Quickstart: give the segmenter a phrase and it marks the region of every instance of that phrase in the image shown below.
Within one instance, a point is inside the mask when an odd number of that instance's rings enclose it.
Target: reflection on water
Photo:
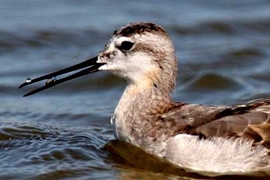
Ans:
[[[269,72],[270,62],[270,3],[264,0],[258,1],[178,1],[174,2],[162,1],[155,3],[140,1],[108,1],[104,2],[96,1],[53,1],[49,0],[33,1],[14,1],[2,0],[0,4],[0,60],[1,64],[0,77],[0,179],[61,179],[65,178],[78,179],[181,179],[182,175],[197,178],[201,176],[187,173],[182,170],[171,171],[169,165],[161,165],[162,169],[158,166],[160,162],[127,145],[113,144],[113,129],[109,123],[110,117],[125,86],[124,81],[107,73],[103,72],[67,83],[32,97],[22,98],[23,94],[30,89],[17,90],[18,85],[30,77],[35,77],[77,63],[95,55],[103,48],[113,31],[120,26],[133,21],[151,21],[162,25],[169,33],[174,41],[179,63],[178,85],[173,96],[176,100],[193,103],[220,104],[231,104],[245,102],[253,98],[270,97],[270,76]],[[108,142],[110,142],[105,150],[103,146]],[[132,156],[120,155],[127,153]]]

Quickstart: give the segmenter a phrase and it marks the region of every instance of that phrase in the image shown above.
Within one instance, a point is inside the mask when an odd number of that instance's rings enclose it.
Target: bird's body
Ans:
[[[270,160],[268,154],[270,143],[270,124],[269,120],[270,108],[270,100],[264,100],[251,102],[244,105],[226,106],[212,106],[175,102],[170,98],[176,82],[177,68],[177,59],[175,55],[173,43],[168,35],[163,28],[155,24],[139,22],[140,23],[132,23],[122,27],[115,31],[110,41],[94,60],[96,64],[92,66],[99,70],[104,70],[109,71],[127,80],[128,84],[116,108],[111,120],[115,128],[115,133],[117,138],[132,144],[141,148],[147,152],[166,159],[175,164],[181,167],[201,171],[207,171],[219,173],[225,173],[244,172],[270,170]],[[50,74],[50,77],[60,74],[57,72]],[[58,84],[55,80],[52,85]],[[33,93],[45,89],[43,88]],[[27,85],[32,83],[24,83]]]

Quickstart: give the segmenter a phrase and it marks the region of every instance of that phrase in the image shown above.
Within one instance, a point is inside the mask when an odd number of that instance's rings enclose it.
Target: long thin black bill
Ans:
[[[42,81],[43,80],[47,80],[44,86],[41,87],[29,92],[23,96],[29,96],[35,94],[39,92],[57,85],[62,83],[76,78],[82,76],[96,72],[97,72],[99,67],[103,65],[102,63],[96,63],[97,59],[97,57],[95,57],[88,60],[82,62],[73,66],[54,72],[37,78],[33,79],[28,78],[24,83],[19,86],[19,88],[22,88],[31,84]],[[57,76],[74,71],[78,70],[80,69],[84,69],[80,71],[68,76],[64,77],[60,79],[56,79]]]

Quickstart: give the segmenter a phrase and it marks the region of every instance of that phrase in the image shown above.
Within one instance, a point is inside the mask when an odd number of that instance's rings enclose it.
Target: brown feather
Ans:
[[[175,107],[163,114],[160,118],[166,125],[169,129],[174,131],[174,135],[181,133],[184,133],[198,135],[203,138],[219,137],[230,138],[243,138],[248,139],[254,141],[254,145],[258,143],[261,144],[270,149],[270,122],[269,118],[270,108],[270,103],[269,99],[264,101],[255,101],[244,105],[228,106],[207,106],[196,104],[181,104],[181,106]]]
[[[220,137],[242,137],[251,139],[255,141],[259,141],[263,139],[262,138],[260,134],[252,129],[250,130],[249,126],[252,125],[257,125],[263,123],[268,120],[268,116],[266,113],[253,111],[248,113],[238,115],[228,116],[222,118],[211,122],[199,127],[196,129],[196,133],[203,135],[205,137],[211,137],[215,136]]]

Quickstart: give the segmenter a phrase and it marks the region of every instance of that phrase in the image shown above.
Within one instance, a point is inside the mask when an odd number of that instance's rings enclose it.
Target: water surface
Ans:
[[[0,61],[1,65],[0,76],[0,179],[133,179],[181,179],[181,176],[144,170],[136,168],[129,164],[113,158],[111,153],[102,148],[109,140],[113,139],[113,129],[109,122],[112,113],[120,97],[125,85],[124,81],[105,72],[102,72],[67,83],[36,95],[25,98],[21,97],[28,89],[18,90],[17,87],[28,77],[34,77],[69,66],[96,55],[104,46],[115,29],[127,23],[135,21],[150,21],[162,25],[169,33],[174,41],[177,55],[179,59],[179,71],[177,85],[174,95],[175,100],[193,103],[218,104],[232,104],[246,102],[254,98],[268,98],[270,93],[270,2],[265,0],[253,1],[240,0],[236,1],[158,1],[157,3],[140,1],[133,2],[129,1],[61,1],[43,0],[37,1],[1,0],[0,5]]]

